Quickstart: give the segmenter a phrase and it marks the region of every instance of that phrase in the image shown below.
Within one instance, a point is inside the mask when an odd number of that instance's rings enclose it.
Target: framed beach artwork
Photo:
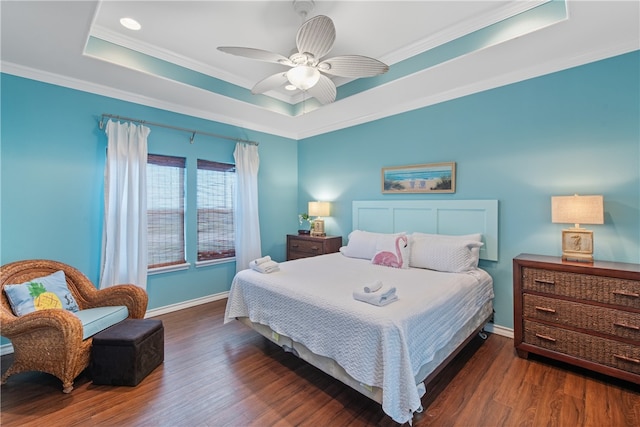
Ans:
[[[437,163],[396,167],[390,167],[382,168],[382,193],[391,193],[395,194],[406,193],[455,193],[455,174],[456,170],[455,162],[446,162],[444,163]]]

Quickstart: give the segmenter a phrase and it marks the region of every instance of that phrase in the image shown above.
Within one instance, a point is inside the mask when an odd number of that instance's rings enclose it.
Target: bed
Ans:
[[[249,269],[239,272],[233,280],[225,313],[225,323],[238,319],[275,343],[381,404],[385,413],[398,423],[411,422],[414,413],[422,410],[421,399],[428,383],[493,316],[493,281],[488,273],[477,267],[478,258],[493,261],[497,260],[497,200],[472,201],[353,201],[353,230],[342,252],[280,263],[278,272],[265,274]],[[363,286],[378,282],[396,289],[397,300],[387,305],[378,306],[354,300],[354,292],[361,292]],[[397,236],[405,236],[408,244],[402,250],[405,264],[399,268],[373,264],[371,250],[379,252],[380,246],[404,241]],[[451,250],[458,254],[461,242],[482,240],[482,244],[469,244],[472,260],[443,261],[441,255]]]

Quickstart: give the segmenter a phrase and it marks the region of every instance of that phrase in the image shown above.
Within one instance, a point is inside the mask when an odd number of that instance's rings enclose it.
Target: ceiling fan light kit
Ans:
[[[287,73],[287,78],[292,85],[301,90],[307,90],[313,87],[318,82],[320,77],[320,73],[318,69],[310,66],[303,65],[299,65],[291,69]]]
[[[382,74],[388,71],[389,67],[380,61],[372,58],[358,55],[350,55],[338,56],[321,60],[332,48],[336,37],[335,27],[331,19],[323,15],[319,15],[305,21],[298,30],[296,37],[297,51],[288,57],[272,52],[253,48],[218,46],[220,51],[242,57],[275,63],[292,68],[286,72],[279,72],[258,82],[250,91],[254,94],[260,94],[290,84],[303,91],[315,98],[322,104],[335,102],[337,90],[334,82],[324,74],[331,76],[353,78],[370,77]],[[304,19],[313,8],[314,1],[293,1],[294,10]]]

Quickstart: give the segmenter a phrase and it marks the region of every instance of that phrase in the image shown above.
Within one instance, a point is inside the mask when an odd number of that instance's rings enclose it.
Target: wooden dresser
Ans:
[[[287,260],[291,260],[338,252],[340,247],[342,246],[342,236],[313,237],[309,235],[287,235]]]
[[[514,344],[519,356],[525,358],[532,353],[555,359],[625,380],[640,384],[640,265],[636,264],[597,261],[589,264],[563,261],[558,257],[522,254],[513,259],[514,295]]]

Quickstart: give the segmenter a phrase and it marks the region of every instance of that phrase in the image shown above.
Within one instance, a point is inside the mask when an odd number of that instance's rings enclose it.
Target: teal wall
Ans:
[[[496,325],[513,328],[512,258],[523,252],[551,255],[561,255],[561,231],[564,225],[551,223],[550,199],[552,195],[603,194],[605,202],[605,224],[588,226],[594,233],[595,259],[640,263],[640,66],[640,53],[636,52],[491,90],[354,127],[306,139],[299,142],[299,210],[303,210],[308,200],[332,200],[332,217],[325,220],[326,231],[331,234],[346,236],[351,230],[351,201],[357,200],[442,199],[499,199],[499,262],[480,262],[494,278]],[[380,169],[384,167],[450,161],[457,163],[456,194],[423,195],[381,195]]]
[[[99,129],[98,119],[103,112],[256,141],[260,142],[259,199],[263,251],[278,260],[285,260],[285,235],[297,230],[297,143],[293,140],[239,128],[10,75],[2,74],[1,87],[2,94],[1,165],[0,264],[23,259],[41,258],[54,259],[73,265],[84,273],[95,283],[99,283],[104,195],[103,186],[107,139],[105,133]],[[227,291],[235,272],[235,262],[148,276],[149,309],[153,309]],[[149,152],[187,157],[187,193],[195,194],[196,158],[232,162],[235,142],[197,134],[193,144],[189,143],[190,133],[151,126]],[[195,264],[196,252],[195,205],[188,205],[187,210],[187,260]]]
[[[500,203],[500,261],[480,264],[494,277],[496,296],[496,324],[512,328],[512,303],[511,258],[522,252],[559,255],[561,224],[550,223],[550,196],[571,193],[605,195],[605,224],[589,226],[595,233],[595,257],[602,260],[640,263],[640,65],[640,52],[636,52],[296,142],[297,141],[4,74],[1,75],[1,159],[0,264],[27,258],[51,258],[72,264],[97,283],[100,268],[106,135],[97,126],[100,113],[110,113],[259,141],[261,162],[259,179],[262,250],[281,262],[285,257],[285,235],[297,230],[297,213],[305,211],[307,200],[333,200],[332,216],[325,221],[328,233],[346,237],[351,230],[351,201],[356,200],[439,199],[498,199]],[[150,310],[227,291],[236,268],[232,263],[149,276]],[[455,160],[457,164],[457,190],[455,194],[426,195],[381,195],[380,188],[381,167]],[[149,142],[150,152],[188,157],[188,191],[193,191],[195,158],[232,162],[234,143],[198,135],[194,145],[189,144],[188,134],[152,126]],[[188,261],[195,262],[195,229],[188,228]]]

